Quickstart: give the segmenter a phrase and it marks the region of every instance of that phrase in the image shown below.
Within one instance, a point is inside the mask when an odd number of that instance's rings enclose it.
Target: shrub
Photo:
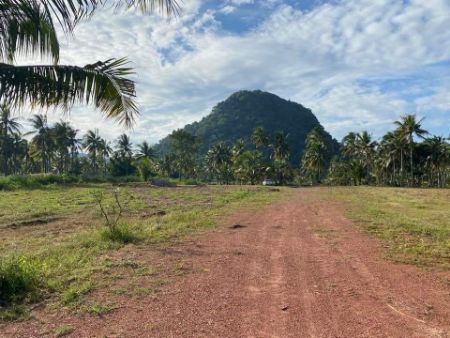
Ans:
[[[125,223],[119,223],[112,227],[105,228],[101,230],[100,235],[103,240],[116,242],[124,244],[134,243],[138,241],[139,237],[135,234],[129,225]]]
[[[32,300],[37,298],[39,293],[39,288],[43,286],[43,278],[42,267],[25,256],[12,256],[8,257],[0,258],[0,302],[7,305],[9,304],[26,300]]]
[[[154,176],[153,169],[153,165],[150,159],[146,158],[141,158],[143,159],[138,160],[136,164],[140,178],[145,182],[147,182],[150,178],[150,177]]]
[[[80,179],[75,176],[67,175],[41,174],[34,175],[16,175],[5,177],[0,178],[0,190],[12,190],[25,188],[30,189],[34,189],[39,188],[45,186],[57,184],[69,184],[78,183]]]

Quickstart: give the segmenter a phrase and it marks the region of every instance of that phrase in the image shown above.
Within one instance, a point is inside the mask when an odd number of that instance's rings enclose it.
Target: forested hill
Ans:
[[[187,125],[183,129],[199,138],[201,142],[201,154],[205,154],[210,147],[221,141],[232,144],[241,137],[249,147],[251,145],[251,139],[252,131],[257,127],[263,127],[266,132],[270,133],[281,131],[289,135],[287,139],[291,153],[291,161],[297,164],[303,151],[306,135],[315,127],[321,125],[314,114],[308,109],[297,103],[286,100],[267,92],[257,91],[240,91],[233,94],[224,101],[219,103],[213,108],[211,113],[200,121]],[[330,134],[324,131],[324,138],[334,153],[338,152],[338,143],[332,138]],[[170,139],[166,137],[158,143],[157,150],[162,153],[166,153],[170,146]]]

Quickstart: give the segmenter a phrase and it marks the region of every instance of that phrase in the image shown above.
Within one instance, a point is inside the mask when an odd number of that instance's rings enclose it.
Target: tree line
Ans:
[[[3,175],[23,175],[37,173],[48,173],[92,177],[106,177],[139,176],[146,181],[153,177],[162,177],[225,184],[260,184],[263,179],[270,179],[277,185],[291,184],[376,185],[403,186],[428,186],[443,187],[447,185],[450,175],[450,145],[447,138],[429,135],[422,127],[422,122],[413,115],[406,115],[394,123],[396,127],[377,141],[366,131],[359,133],[351,132],[343,138],[339,153],[333,153],[325,141],[323,127],[315,127],[307,136],[299,166],[293,166],[287,140],[289,136],[281,131],[270,134],[261,127],[256,127],[252,133],[250,146],[240,139],[233,144],[219,142],[210,147],[205,156],[198,155],[201,144],[197,137],[181,129],[170,134],[170,150],[160,155],[147,141],[134,145],[127,134],[122,134],[112,143],[101,137],[98,130],[89,130],[83,135],[68,122],[61,121],[50,125],[45,115],[35,115],[29,119],[31,131],[22,134],[22,123],[13,116],[8,106],[1,106],[0,111],[0,169]]]

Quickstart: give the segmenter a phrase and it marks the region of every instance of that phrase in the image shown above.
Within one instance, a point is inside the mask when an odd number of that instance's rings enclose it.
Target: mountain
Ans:
[[[211,113],[200,121],[184,126],[184,130],[200,138],[201,142],[201,154],[205,154],[211,146],[221,141],[231,144],[242,137],[247,145],[251,146],[251,135],[255,127],[263,127],[266,132],[272,133],[279,130],[289,135],[287,139],[292,154],[290,159],[293,163],[298,164],[303,150],[306,136],[313,128],[321,125],[311,110],[304,107],[300,104],[283,99],[271,93],[255,90],[257,91],[238,91],[224,101],[219,103],[213,108]],[[338,152],[338,142],[332,138],[330,134],[324,131],[324,138],[334,153]],[[170,138],[166,137],[156,146],[161,153],[166,153],[170,147]]]

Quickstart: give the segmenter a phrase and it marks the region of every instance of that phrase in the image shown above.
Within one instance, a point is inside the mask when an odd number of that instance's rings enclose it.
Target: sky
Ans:
[[[324,127],[339,141],[347,132],[367,130],[376,138],[394,127],[393,122],[403,114],[410,113],[425,118],[423,126],[433,134],[450,136],[450,0],[183,0],[181,16],[169,19],[137,12],[113,13],[110,9],[98,11],[89,21],[79,24],[73,37],[62,37],[61,64],[83,65],[110,58],[127,56],[136,72],[133,78],[136,82],[140,115],[131,131],[111,121],[105,121],[100,112],[85,106],[75,107],[68,116],[53,111],[48,118],[52,121],[69,120],[82,132],[99,127],[101,135],[111,139],[126,131],[136,143],[145,140],[154,143],[175,129],[198,120],[207,115],[215,104],[224,100],[235,91],[260,89],[297,102],[312,110]]]

